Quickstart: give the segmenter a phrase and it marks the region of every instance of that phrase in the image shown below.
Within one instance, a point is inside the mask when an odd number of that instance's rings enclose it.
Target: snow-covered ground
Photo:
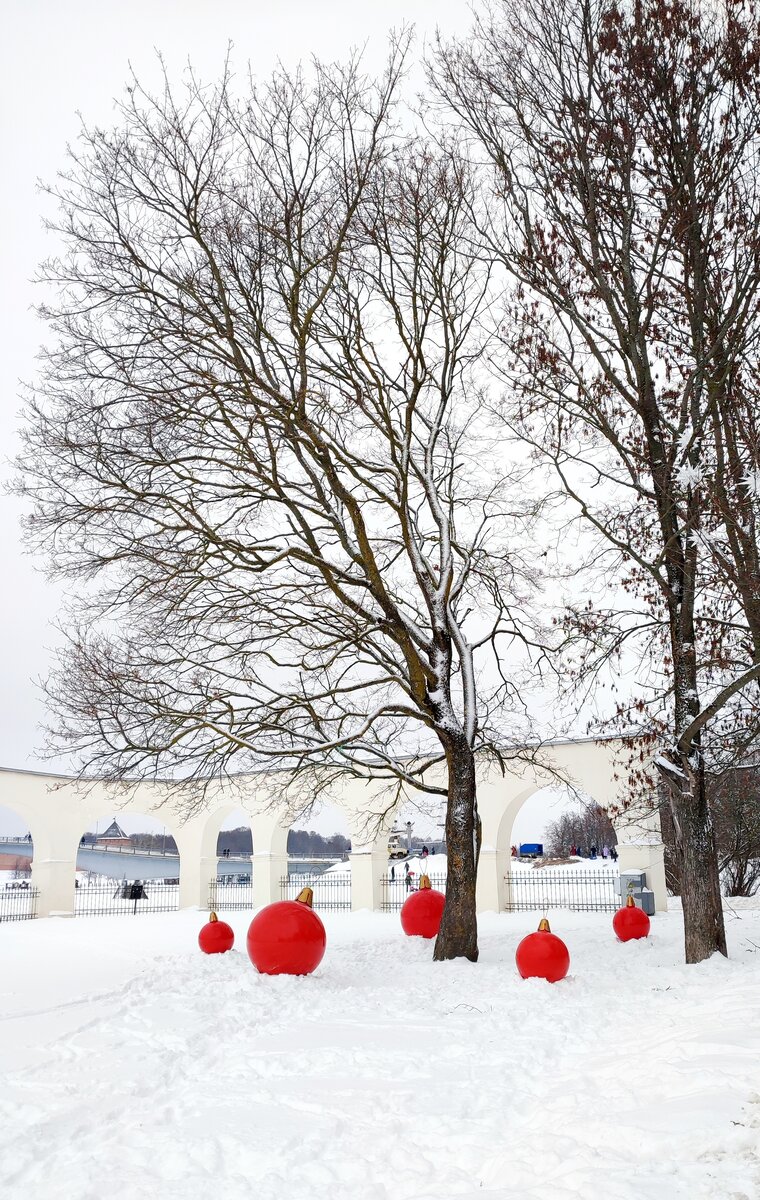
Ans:
[[[4,887],[6,883],[14,883],[22,881],[24,878],[28,881],[31,877],[31,873],[20,875],[14,870],[0,870],[0,887]]]
[[[554,914],[553,927],[571,947],[571,977],[558,985],[519,980],[514,967],[515,944],[536,924],[535,914],[487,915],[480,920],[481,962],[432,964],[430,943],[403,937],[396,914],[325,914],[329,947],[318,972],[306,979],[258,977],[244,952],[249,913],[223,913],[237,932],[237,949],[226,956],[204,957],[195,939],[205,915],[196,911],[129,917],[38,921],[0,926],[0,1195],[28,1200],[302,1200],[480,1200],[756,1200],[760,1193],[760,908],[734,901],[727,915],[732,959],[683,966],[679,912],[656,917],[650,941],[623,945],[614,940],[608,914]]]

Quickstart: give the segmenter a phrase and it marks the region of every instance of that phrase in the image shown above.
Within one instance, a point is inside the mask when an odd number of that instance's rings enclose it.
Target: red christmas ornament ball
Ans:
[[[247,951],[252,963],[260,973],[270,975],[286,974],[305,975],[312,973],[323,959],[326,946],[326,934],[322,921],[311,907],[313,892],[305,887],[295,901],[280,901],[269,905],[254,917],[247,934]]]
[[[207,954],[223,953],[231,949],[234,943],[234,932],[230,925],[225,922],[218,920],[216,913],[212,912],[209,918],[209,922],[203,926],[198,936],[198,943],[202,951]]]
[[[560,938],[551,932],[548,920],[543,918],[537,931],[526,936],[518,945],[515,957],[518,971],[523,979],[537,977],[552,983],[562,980],[567,975],[570,964],[570,956],[566,945]]]
[[[419,936],[429,939],[437,936],[441,922],[445,901],[445,895],[439,891],[432,889],[429,877],[423,873],[420,879],[419,891],[409,896],[402,907],[400,914],[402,927],[407,936]]]
[[[650,920],[647,914],[635,904],[633,897],[629,895],[625,906],[616,911],[613,917],[613,929],[618,938],[623,942],[636,939],[646,938],[650,930]]]

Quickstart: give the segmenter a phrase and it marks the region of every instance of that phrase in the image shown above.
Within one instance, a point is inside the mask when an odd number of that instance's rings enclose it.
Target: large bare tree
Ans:
[[[475,890],[478,844],[475,754],[508,739],[500,713],[522,714],[499,650],[523,636],[530,572],[522,558],[525,510],[513,508],[492,445],[477,374],[485,340],[478,322],[494,299],[491,268],[476,253],[469,223],[475,200],[469,172],[452,144],[436,154],[398,129],[395,101],[405,48],[396,46],[380,82],[363,78],[359,63],[276,77],[236,98],[228,77],[209,89],[193,80],[153,97],[134,84],[113,131],[85,128],[58,187],[64,253],[43,270],[54,295],[45,312],[55,336],[26,418],[23,488],[34,503],[29,532],[60,574],[76,579],[78,595],[64,623],[70,640],[49,689],[56,743],[77,753],[83,769],[118,779],[166,775],[211,780],[227,771],[272,770],[311,800],[346,775],[388,783],[387,813],[407,788],[445,797],[449,869],[446,907],[434,957],[477,959]]]
[[[492,169],[490,219],[479,226],[488,253],[511,270],[516,288],[503,327],[511,395],[504,412],[514,432],[556,471],[562,491],[591,531],[609,586],[569,612],[570,625],[585,647],[579,666],[584,682],[629,648],[641,659],[640,687],[617,715],[627,728],[635,718],[662,737],[657,765],[666,784],[682,867],[686,957],[692,962],[726,949],[714,835],[705,782],[706,760],[747,746],[757,735],[760,679],[757,394],[760,273],[760,24],[754,4],[592,0],[530,0],[497,4],[480,19],[471,42],[440,48],[434,76],[439,95],[456,113]]]

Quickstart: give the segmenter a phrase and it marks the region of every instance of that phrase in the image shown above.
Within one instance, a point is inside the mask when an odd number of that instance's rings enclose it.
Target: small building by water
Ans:
[[[94,845],[109,848],[117,847],[132,848],[132,840],[124,833],[115,818],[106,830],[95,838]]]

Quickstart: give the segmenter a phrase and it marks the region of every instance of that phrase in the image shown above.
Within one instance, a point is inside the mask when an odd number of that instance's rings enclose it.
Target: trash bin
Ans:
[[[628,895],[632,895],[635,901],[647,915],[654,915],[655,911],[654,894],[652,890],[647,887],[646,872],[633,870],[621,872],[616,886],[621,898],[621,905],[625,902]]]

